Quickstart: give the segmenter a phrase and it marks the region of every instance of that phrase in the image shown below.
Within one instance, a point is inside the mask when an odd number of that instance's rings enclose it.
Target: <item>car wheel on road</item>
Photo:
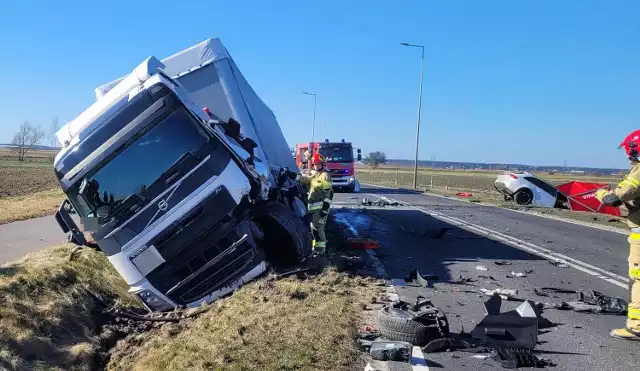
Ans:
[[[381,335],[386,339],[396,341],[405,341],[418,346],[423,346],[433,340],[448,336],[448,326],[446,316],[436,308],[432,307],[418,312],[394,307],[386,307],[379,310],[377,314],[377,322]]]
[[[255,222],[260,226],[264,235],[262,240],[259,245],[265,252],[267,261],[277,266],[287,266],[296,264],[311,254],[312,248],[310,230],[306,227],[301,219],[286,206],[277,202],[271,202],[264,205],[254,218]]]
[[[527,189],[522,189],[517,191],[513,197],[517,204],[522,205],[530,205],[533,200],[533,194],[531,190]]]

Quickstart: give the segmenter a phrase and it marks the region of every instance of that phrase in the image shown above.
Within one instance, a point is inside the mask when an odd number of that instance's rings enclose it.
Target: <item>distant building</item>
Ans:
[[[584,175],[585,173],[585,171],[583,170],[571,170],[569,173],[573,175]]]

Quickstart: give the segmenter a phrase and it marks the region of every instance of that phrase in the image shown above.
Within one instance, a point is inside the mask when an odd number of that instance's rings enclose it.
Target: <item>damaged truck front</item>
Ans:
[[[149,310],[158,311],[194,306],[217,299],[264,272],[267,261],[288,264],[303,260],[311,251],[310,231],[302,220],[306,212],[305,192],[295,179],[299,171],[273,113],[253,91],[218,38],[208,40],[162,60],[150,57],[126,76],[96,89],[97,101],[55,134],[63,147],[54,162],[55,173],[67,198],[55,216],[60,226],[74,243],[100,248],[129,285],[131,290]],[[82,227],[78,226],[68,210],[76,211]]]

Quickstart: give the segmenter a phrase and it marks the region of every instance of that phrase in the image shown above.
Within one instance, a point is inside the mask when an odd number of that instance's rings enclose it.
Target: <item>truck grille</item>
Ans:
[[[232,217],[231,213],[237,205],[226,189],[223,188],[193,209],[191,213],[160,234],[150,242],[166,261],[146,276],[148,281],[157,289],[179,304],[183,305],[193,302],[222,287],[237,277],[245,267],[251,263],[257,253],[254,247],[247,241],[240,244],[232,251],[227,251],[222,257],[221,254],[246,233],[250,233],[247,223]]]

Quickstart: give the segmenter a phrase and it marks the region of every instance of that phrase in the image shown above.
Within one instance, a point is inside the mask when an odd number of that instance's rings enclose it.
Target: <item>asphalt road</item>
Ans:
[[[414,301],[418,295],[425,296],[447,313],[453,332],[471,331],[484,316],[483,303],[488,297],[472,292],[480,288],[494,289],[499,287],[518,289],[518,298],[550,303],[574,300],[575,294],[559,294],[544,298],[535,294],[534,288],[555,287],[587,292],[591,290],[627,299],[626,280],[616,277],[626,275],[627,243],[623,234],[515,212],[503,209],[410,192],[405,190],[372,188],[361,190],[361,194],[336,194],[336,220],[354,235],[373,238],[381,244],[371,260],[381,263],[376,272],[383,272],[397,284],[414,267],[424,274],[436,274],[438,278],[431,288],[420,288],[398,285],[395,290],[403,299]],[[608,336],[609,329],[624,326],[625,316],[584,313],[546,309],[542,315],[555,325],[540,330],[537,356],[555,362],[557,370],[581,370],[590,369],[637,370],[640,344],[613,339]],[[474,358],[468,352],[425,354],[430,368],[489,370],[501,367],[490,361]],[[409,206],[363,207],[358,205],[362,197],[382,197],[407,202]],[[563,268],[552,265],[538,251],[559,254],[575,260],[569,267]],[[451,283],[461,277],[477,280],[470,287]],[[513,272],[532,271],[524,278],[506,278]],[[505,301],[502,310],[514,309],[521,302]],[[442,228],[451,228],[440,238],[434,238]],[[511,265],[495,265],[496,261],[507,260]],[[446,219],[436,218],[428,214],[436,214]],[[477,270],[477,266],[486,267],[486,271]],[[498,234],[484,233],[489,230]]]
[[[0,225],[0,264],[18,259],[27,254],[41,249],[44,247],[66,242],[66,236],[59,228],[53,216],[37,218]]]

